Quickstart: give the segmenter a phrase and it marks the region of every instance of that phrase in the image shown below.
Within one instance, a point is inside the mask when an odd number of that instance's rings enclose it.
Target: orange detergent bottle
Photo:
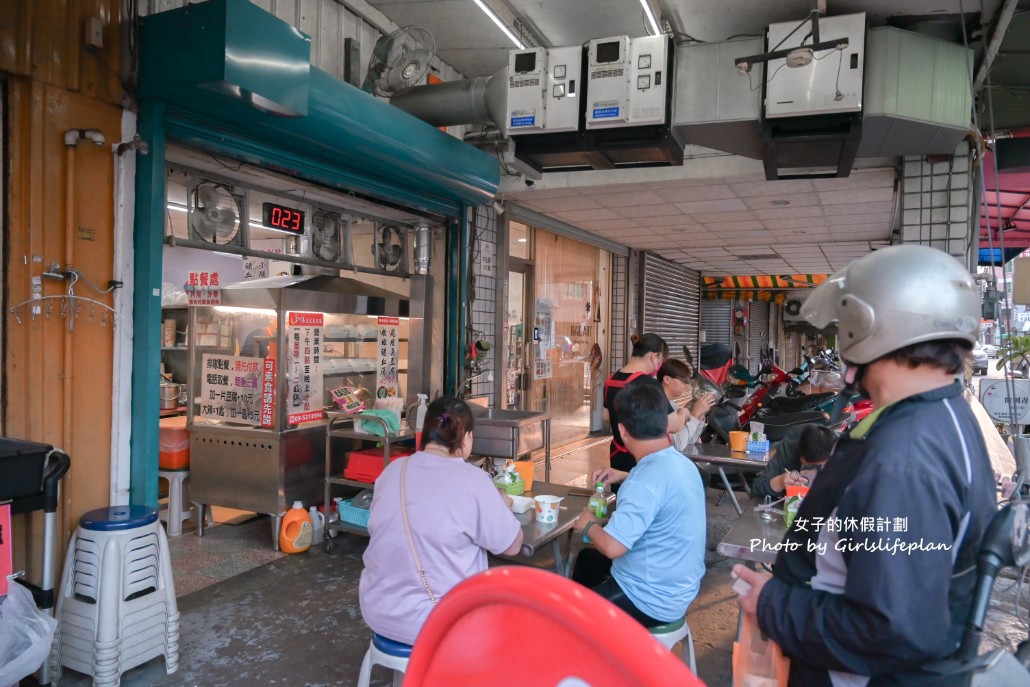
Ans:
[[[313,535],[313,524],[310,516],[300,501],[295,501],[291,509],[283,516],[279,537],[279,549],[285,553],[299,553],[307,550],[312,545]]]

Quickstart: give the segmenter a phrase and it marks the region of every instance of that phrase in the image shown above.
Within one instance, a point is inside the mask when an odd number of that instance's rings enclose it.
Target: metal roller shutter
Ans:
[[[789,370],[798,366],[799,362],[799,335],[795,332],[790,332],[786,334],[784,360],[783,368]]]
[[[705,333],[707,343],[715,343],[732,344],[732,302],[728,300],[703,300],[701,304],[701,328]]]
[[[690,350],[694,360],[698,359],[698,335],[700,319],[700,273],[664,259],[652,253],[644,253],[642,262],[643,274],[642,314],[643,332],[652,332],[664,338],[669,345],[671,357],[682,358],[684,345]]]
[[[748,340],[749,370],[753,373],[757,373],[761,365],[761,349],[769,344],[769,303],[762,301],[752,301],[749,305]]]

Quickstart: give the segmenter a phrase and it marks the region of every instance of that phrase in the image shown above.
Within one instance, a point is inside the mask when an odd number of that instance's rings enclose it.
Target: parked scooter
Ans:
[[[753,376],[742,366],[736,365],[729,367],[729,375],[743,381],[744,397],[734,398],[733,391],[742,388],[730,386],[717,393],[717,404],[709,411],[707,428],[702,434],[701,441],[711,443],[729,443],[729,432],[741,429],[753,419],[759,419],[765,424],[765,432],[770,441],[778,441],[794,425],[812,423],[830,426],[829,412],[837,398],[836,394],[821,395],[813,400],[818,402],[810,408],[806,407],[808,395],[799,399],[775,398],[771,396],[782,386],[794,381],[794,377],[769,361],[765,361],[758,376]],[[719,389],[708,376],[702,373],[695,376],[695,385],[706,392]],[[850,409],[845,406],[840,419],[831,424],[836,431],[843,431],[853,419]],[[766,407],[758,414],[764,403],[785,403],[793,401],[804,408],[797,410],[776,410]],[[689,350],[683,349],[689,363]]]

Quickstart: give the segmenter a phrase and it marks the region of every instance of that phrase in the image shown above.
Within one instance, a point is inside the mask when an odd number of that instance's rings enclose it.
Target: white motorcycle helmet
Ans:
[[[917,245],[898,245],[875,251],[834,274],[812,292],[801,307],[801,316],[815,326],[821,328],[838,321],[838,347],[842,359],[854,364],[867,364],[887,354],[912,344],[941,339],[958,339],[975,343],[980,323],[980,294],[970,273],[954,258],[938,249]]]

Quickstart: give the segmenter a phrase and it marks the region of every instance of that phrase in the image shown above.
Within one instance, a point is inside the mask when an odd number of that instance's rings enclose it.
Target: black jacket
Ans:
[[[776,491],[772,489],[770,482],[772,478],[793,470],[800,470],[801,466],[799,447],[800,436],[806,425],[800,424],[789,429],[777,445],[774,454],[764,471],[756,476],[752,484],[752,492],[754,496],[760,498],[768,496],[775,500],[784,496],[785,491]]]
[[[869,685],[892,684],[892,675],[952,654],[958,647],[969,610],[975,575],[975,556],[986,527],[996,511],[993,476],[982,435],[957,383],[905,399],[884,409],[864,438],[843,437],[804,501],[794,525],[783,541],[790,548],[779,552],[772,580],[763,588],[758,607],[759,626],[792,658],[790,685],[832,685],[828,670],[875,677]],[[834,516],[842,532],[815,532],[817,519]],[[907,552],[898,548],[897,543],[919,547]],[[924,684],[912,676],[903,684]],[[827,553],[818,552],[819,543],[827,545]],[[954,543],[961,539],[953,560]]]

